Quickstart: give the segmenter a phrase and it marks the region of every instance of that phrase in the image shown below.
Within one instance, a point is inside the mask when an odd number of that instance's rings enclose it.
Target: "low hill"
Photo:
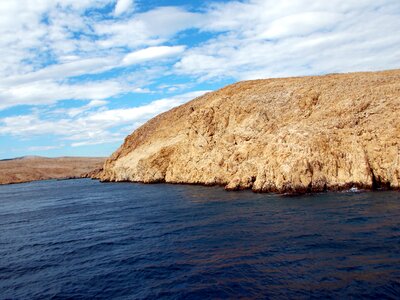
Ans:
[[[96,169],[102,168],[105,158],[77,157],[68,157],[50,158],[35,156],[28,156],[12,159],[0,160],[0,184],[20,183],[38,180],[54,179],[75,178],[85,177],[89,173]]]

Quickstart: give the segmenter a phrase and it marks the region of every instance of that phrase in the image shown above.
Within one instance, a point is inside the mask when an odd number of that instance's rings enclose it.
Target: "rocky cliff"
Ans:
[[[104,181],[129,181],[149,183],[157,182],[223,185],[228,189],[251,189],[258,192],[302,192],[344,189],[352,187],[365,188],[400,188],[400,70],[370,73],[335,74],[323,76],[259,80],[240,82],[200,97],[160,115],[149,121],[126,138],[124,143],[106,162],[99,178]]]

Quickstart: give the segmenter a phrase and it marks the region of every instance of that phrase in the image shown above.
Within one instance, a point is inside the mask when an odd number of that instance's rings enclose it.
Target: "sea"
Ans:
[[[292,197],[269,194],[257,194],[250,191],[228,192],[219,187],[162,184],[148,185],[129,183],[102,183],[88,179],[57,181],[53,180],[0,186],[0,299],[322,299],[400,299],[400,192],[392,191],[368,192],[332,192]]]

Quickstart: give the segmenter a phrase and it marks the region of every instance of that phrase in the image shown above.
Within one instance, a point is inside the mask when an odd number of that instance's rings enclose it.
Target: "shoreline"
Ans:
[[[98,178],[90,178],[93,180],[97,180],[101,183],[130,183],[148,185],[157,185],[159,184],[176,185],[201,186],[206,187],[222,187],[225,191],[229,192],[252,191],[250,192],[261,194],[271,194],[291,196],[295,196],[308,195],[331,192],[338,192],[338,193],[347,191],[356,193],[361,192],[370,192],[393,191],[400,191],[400,188],[386,187],[374,187],[366,185],[356,184],[351,183],[339,186],[329,187],[322,189],[300,189],[294,190],[290,189],[284,190],[255,190],[250,187],[246,188],[241,187],[232,189],[227,188],[227,184],[221,183],[210,184],[202,183],[173,182],[167,182],[163,181],[151,182],[137,181],[123,180],[119,181],[113,180],[102,180]]]
[[[66,177],[64,178],[55,178],[37,179],[24,181],[14,182],[4,183],[0,183],[0,186],[13,185],[15,185],[27,183],[45,181],[62,181],[67,180],[84,179],[91,179],[87,177]]]
[[[294,197],[308,195],[314,195],[324,193],[355,193],[388,192],[386,191],[400,192],[400,189],[389,187],[382,187],[374,188],[366,186],[346,185],[332,188],[328,188],[321,190],[299,190],[295,191],[291,190],[274,190],[264,191],[254,190],[251,188],[242,188],[232,189],[226,188],[226,184],[213,184],[195,183],[173,182],[161,182],[163,181],[155,182],[131,181],[127,180],[123,181],[117,181],[101,180],[97,178],[92,178],[84,175],[80,177],[51,178],[50,178],[18,182],[6,183],[1,183],[0,186],[15,185],[34,182],[47,181],[56,181],[77,180],[86,179],[95,181],[106,184],[109,183],[128,183],[144,185],[177,185],[188,186],[211,187],[218,187],[225,190],[227,192],[250,192],[258,194],[273,194],[286,197]]]

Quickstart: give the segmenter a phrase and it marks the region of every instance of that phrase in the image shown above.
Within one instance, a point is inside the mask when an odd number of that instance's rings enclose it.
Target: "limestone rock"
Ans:
[[[308,192],[356,187],[369,189],[383,187],[400,188],[400,70],[368,73],[335,74],[323,76],[258,80],[240,82],[200,97],[160,115],[149,121],[126,138],[122,146],[107,160],[99,176],[102,181],[129,181],[149,183],[157,182],[223,185],[228,189],[251,189],[258,192]]]

